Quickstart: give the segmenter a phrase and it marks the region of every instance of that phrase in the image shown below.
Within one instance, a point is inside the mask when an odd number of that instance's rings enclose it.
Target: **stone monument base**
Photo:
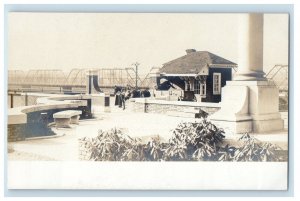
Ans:
[[[109,99],[109,96],[108,96],[103,93],[99,93],[101,94],[91,94],[91,109],[93,114],[96,114],[106,112],[111,112],[110,105]]]
[[[284,125],[279,112],[279,93],[277,88],[272,81],[227,81],[226,86],[222,88],[222,96],[221,109],[208,118],[220,127],[231,133],[242,133],[249,132],[260,133],[278,130],[282,130]]]

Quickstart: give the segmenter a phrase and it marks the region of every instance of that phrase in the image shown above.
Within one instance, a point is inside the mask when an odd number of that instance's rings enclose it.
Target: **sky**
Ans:
[[[239,14],[202,14],[198,13],[188,14],[152,13],[39,13],[20,13],[9,13],[8,34],[8,68],[17,70],[40,69],[60,69],[68,72],[73,68],[122,68],[131,67],[134,62],[140,63],[139,72],[145,74],[153,67],[160,67],[165,63],[184,55],[186,49],[193,49],[210,52],[237,63],[237,37],[237,19]],[[264,69],[266,73],[276,64],[288,64],[288,14],[264,14]]]

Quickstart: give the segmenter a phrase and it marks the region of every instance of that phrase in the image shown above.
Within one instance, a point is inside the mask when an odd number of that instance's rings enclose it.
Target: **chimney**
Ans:
[[[186,52],[188,54],[195,52],[197,51],[194,49],[187,49]]]

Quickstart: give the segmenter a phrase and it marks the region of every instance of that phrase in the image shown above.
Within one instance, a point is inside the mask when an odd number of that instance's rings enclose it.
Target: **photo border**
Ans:
[[[226,4],[208,5],[192,4],[176,5],[164,4],[160,5],[154,4],[135,5],[121,4],[118,5],[106,4],[33,4],[29,5],[21,4],[5,4],[4,9],[4,92],[7,92],[7,76],[8,54],[7,50],[8,26],[7,20],[8,12],[96,12],[107,12],[145,13],[153,13],[157,12],[162,13],[232,13],[255,12],[274,13],[289,13],[290,17],[289,50],[289,137],[288,191],[233,191],[201,190],[184,191],[168,190],[159,191],[139,190],[66,190],[7,190],[7,158],[6,154],[7,146],[7,132],[6,128],[7,122],[7,106],[4,101],[4,151],[4,195],[10,197],[17,197],[21,196],[28,197],[40,197],[75,196],[80,197],[109,196],[149,196],[153,197],[160,196],[170,196],[179,197],[186,196],[190,197],[199,196],[249,196],[253,197],[262,196],[276,196],[288,197],[294,195],[294,161],[294,146],[292,142],[294,141],[293,113],[294,105],[294,86],[290,83],[294,83],[293,77],[294,71],[294,6],[290,4],[271,5],[265,4],[236,4],[232,5]],[[7,94],[4,95],[4,100],[7,100]]]

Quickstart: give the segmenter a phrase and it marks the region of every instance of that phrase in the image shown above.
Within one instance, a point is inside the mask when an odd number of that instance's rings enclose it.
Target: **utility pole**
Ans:
[[[136,69],[135,70],[136,78],[136,82],[135,87],[137,91],[138,87],[138,66],[141,65],[137,62],[136,62],[131,65],[134,65]]]

